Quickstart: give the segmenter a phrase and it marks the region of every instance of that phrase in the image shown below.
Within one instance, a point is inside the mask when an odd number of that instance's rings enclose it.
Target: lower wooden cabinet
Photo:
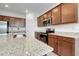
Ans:
[[[48,38],[48,45],[49,45],[54,48],[54,52],[59,55],[62,56],[74,56],[75,54],[75,43],[74,38],[65,37],[61,36],[49,35]]]
[[[57,53],[58,51],[58,45],[57,41],[56,36],[52,36],[50,35],[48,39],[48,45],[49,45],[54,48],[54,52]]]
[[[35,38],[39,40],[40,40],[40,33],[39,32],[35,32]]]
[[[74,53],[75,51],[74,50],[75,46],[74,48],[74,43],[63,40],[58,40],[58,54],[64,56],[74,56],[75,55]],[[62,39],[64,39],[63,37]]]

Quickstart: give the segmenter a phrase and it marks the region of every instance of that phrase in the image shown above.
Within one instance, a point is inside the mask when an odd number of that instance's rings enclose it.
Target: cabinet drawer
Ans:
[[[62,37],[64,41],[65,41],[73,43],[75,42],[74,38],[66,37]]]
[[[53,38],[57,38],[57,36],[55,35],[48,35],[48,37]]]

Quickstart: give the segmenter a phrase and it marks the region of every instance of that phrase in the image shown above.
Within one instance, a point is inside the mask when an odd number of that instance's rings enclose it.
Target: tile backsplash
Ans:
[[[56,32],[62,32],[60,31],[65,32],[79,32],[79,23],[73,23],[69,24],[65,24],[59,25],[54,25],[47,27],[38,27],[36,31],[41,31],[42,32],[46,31],[47,28],[55,29]]]

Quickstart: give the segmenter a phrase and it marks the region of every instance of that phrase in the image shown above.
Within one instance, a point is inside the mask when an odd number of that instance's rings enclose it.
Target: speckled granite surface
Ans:
[[[67,32],[57,32],[53,33],[49,33],[49,35],[57,35],[62,36],[69,37],[77,39],[79,38],[79,33]]]
[[[41,56],[46,54],[54,50],[52,49],[54,48],[52,48],[48,46],[42,42],[35,39],[30,38],[20,37],[12,38],[12,36],[3,35],[1,36],[0,34],[0,56]]]

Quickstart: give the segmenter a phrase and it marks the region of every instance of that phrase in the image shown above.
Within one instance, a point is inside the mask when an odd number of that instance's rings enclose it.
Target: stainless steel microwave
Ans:
[[[43,20],[43,24],[44,26],[48,26],[52,25],[52,20],[53,19],[50,18],[46,19],[44,22]]]

